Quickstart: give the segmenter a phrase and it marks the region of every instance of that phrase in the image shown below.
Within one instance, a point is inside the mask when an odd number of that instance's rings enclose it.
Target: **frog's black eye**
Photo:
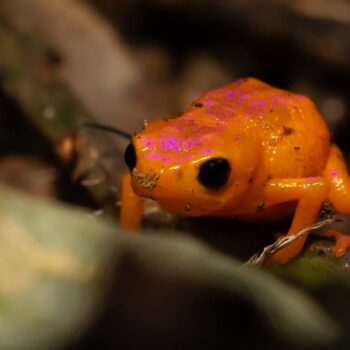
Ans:
[[[137,162],[136,151],[134,146],[132,142],[127,146],[127,147],[124,154],[124,158],[125,162],[131,172],[135,167]]]
[[[224,186],[227,182],[229,178],[231,170],[230,164],[226,158],[212,158],[206,161],[200,166],[199,173],[197,178],[200,183],[207,188],[213,190],[217,190]]]

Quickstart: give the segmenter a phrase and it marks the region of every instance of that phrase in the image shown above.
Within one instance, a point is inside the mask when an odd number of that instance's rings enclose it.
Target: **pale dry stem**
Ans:
[[[329,218],[318,222],[305,228],[296,234],[289,236],[284,236],[276,240],[273,244],[266,246],[260,254],[258,253],[254,254],[249,260],[242,265],[243,268],[250,267],[260,267],[268,257],[272,256],[276,252],[300,238],[309,232],[320,228],[326,225],[339,221],[339,218]]]

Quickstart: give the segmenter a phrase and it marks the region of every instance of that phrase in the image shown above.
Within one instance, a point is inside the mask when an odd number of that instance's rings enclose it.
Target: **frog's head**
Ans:
[[[149,124],[144,130],[133,137],[125,153],[125,160],[131,172],[133,190],[138,196],[153,198],[166,210],[173,213],[189,216],[216,215],[222,212],[227,212],[238,204],[240,199],[247,191],[260,157],[258,143],[239,128],[229,128],[223,121],[203,118],[193,118],[193,113],[188,113],[181,117],[170,120],[158,120]]]

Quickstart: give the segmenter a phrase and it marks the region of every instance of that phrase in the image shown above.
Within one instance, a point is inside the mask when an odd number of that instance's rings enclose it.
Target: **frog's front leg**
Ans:
[[[272,179],[266,184],[264,192],[265,196],[265,206],[270,206],[285,202],[293,201],[297,201],[297,206],[292,223],[287,235],[295,235],[303,229],[313,224],[316,219],[320,209],[327,196],[328,188],[327,184],[323,178],[319,177],[313,178],[301,178],[279,179]],[[273,260],[284,263],[300,253],[304,245],[307,235],[304,236],[295,241],[279,251],[273,256]]]
[[[131,186],[131,177],[129,172],[122,177],[121,200],[120,223],[123,228],[130,230],[138,230],[141,228],[143,211],[143,205],[144,199],[136,195]]]

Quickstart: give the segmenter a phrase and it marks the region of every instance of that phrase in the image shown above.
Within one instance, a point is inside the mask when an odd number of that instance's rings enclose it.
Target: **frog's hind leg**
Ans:
[[[337,211],[346,214],[350,214],[350,178],[346,168],[346,164],[342,153],[337,146],[333,144],[331,147],[331,151],[324,174],[324,178],[329,184],[329,193],[327,197]]]
[[[331,150],[328,162],[324,174],[324,178],[329,184],[329,193],[327,197],[337,211],[344,214],[350,214],[350,177],[347,170],[345,161],[342,153],[337,146],[333,144]],[[326,230],[326,236],[334,237],[336,241],[335,248],[335,256],[342,256],[350,246],[350,236],[341,234],[341,233],[333,229]]]
[[[325,201],[328,191],[328,185],[322,177],[317,177],[315,178],[300,178],[278,179],[271,179],[265,186],[265,192],[266,206],[268,206],[291,201],[298,201],[297,206],[291,227],[286,235],[290,236],[294,235],[314,223],[316,219],[323,202]],[[283,263],[286,262],[298,254],[303,248],[307,235],[307,234],[290,244],[273,255],[273,260]]]

